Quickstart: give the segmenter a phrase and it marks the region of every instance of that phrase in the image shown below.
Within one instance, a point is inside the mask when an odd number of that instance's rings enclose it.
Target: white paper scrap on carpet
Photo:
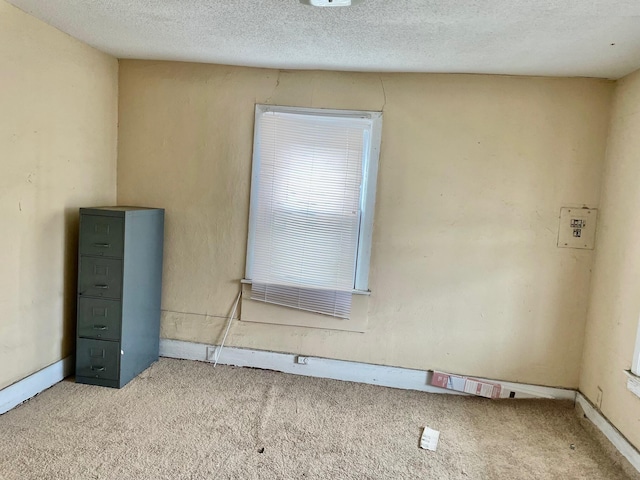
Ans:
[[[432,451],[436,451],[439,439],[440,432],[432,429],[428,427],[424,427],[424,429],[421,437],[420,446],[422,449],[426,449]]]

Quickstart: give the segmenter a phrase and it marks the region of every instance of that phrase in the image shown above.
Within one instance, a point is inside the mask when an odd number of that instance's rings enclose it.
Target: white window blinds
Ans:
[[[355,275],[361,210],[361,192],[364,160],[368,154],[372,123],[369,118],[265,110],[257,115],[252,187],[250,249],[252,268],[252,299],[283,305],[344,318],[349,317]]]

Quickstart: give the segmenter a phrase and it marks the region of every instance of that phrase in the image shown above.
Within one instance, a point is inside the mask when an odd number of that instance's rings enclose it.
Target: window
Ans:
[[[628,377],[627,380],[627,388],[634,394],[640,398],[640,326],[639,324],[637,333],[635,346],[635,350],[632,363],[630,372],[626,372]]]
[[[249,233],[247,253],[246,278],[252,282],[252,299],[344,318],[349,318],[352,293],[368,290],[368,278],[382,116],[381,112],[326,110],[256,105]]]
[[[637,376],[640,376],[640,324],[637,333],[635,350],[632,364],[631,368],[631,372]]]

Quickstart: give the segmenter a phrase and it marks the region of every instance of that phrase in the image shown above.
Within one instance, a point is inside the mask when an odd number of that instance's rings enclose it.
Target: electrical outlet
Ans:
[[[307,365],[308,363],[309,358],[304,356],[296,356],[295,358],[295,362],[296,364]]]
[[[213,362],[215,361],[218,347],[216,346],[208,346],[206,352],[206,360],[209,362]]]
[[[598,386],[597,388],[597,392],[596,401],[595,403],[597,408],[600,410],[601,410],[602,401],[603,393],[602,389]]]

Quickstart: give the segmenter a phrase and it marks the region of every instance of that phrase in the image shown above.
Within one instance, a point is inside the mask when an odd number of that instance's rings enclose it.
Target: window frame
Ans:
[[[640,321],[637,330],[635,346],[633,359],[631,367],[631,373],[637,376],[640,376]]]
[[[277,112],[318,116],[364,118],[371,120],[371,135],[368,155],[363,158],[363,171],[360,198],[361,215],[359,229],[353,293],[369,294],[369,278],[378,172],[381,143],[382,123],[382,112],[376,111],[342,110],[298,107],[256,104],[255,109],[250,202],[249,225],[245,270],[245,282],[250,283],[252,277],[256,224],[256,217],[258,196],[256,190],[259,184],[260,162],[260,116],[267,112]]]

